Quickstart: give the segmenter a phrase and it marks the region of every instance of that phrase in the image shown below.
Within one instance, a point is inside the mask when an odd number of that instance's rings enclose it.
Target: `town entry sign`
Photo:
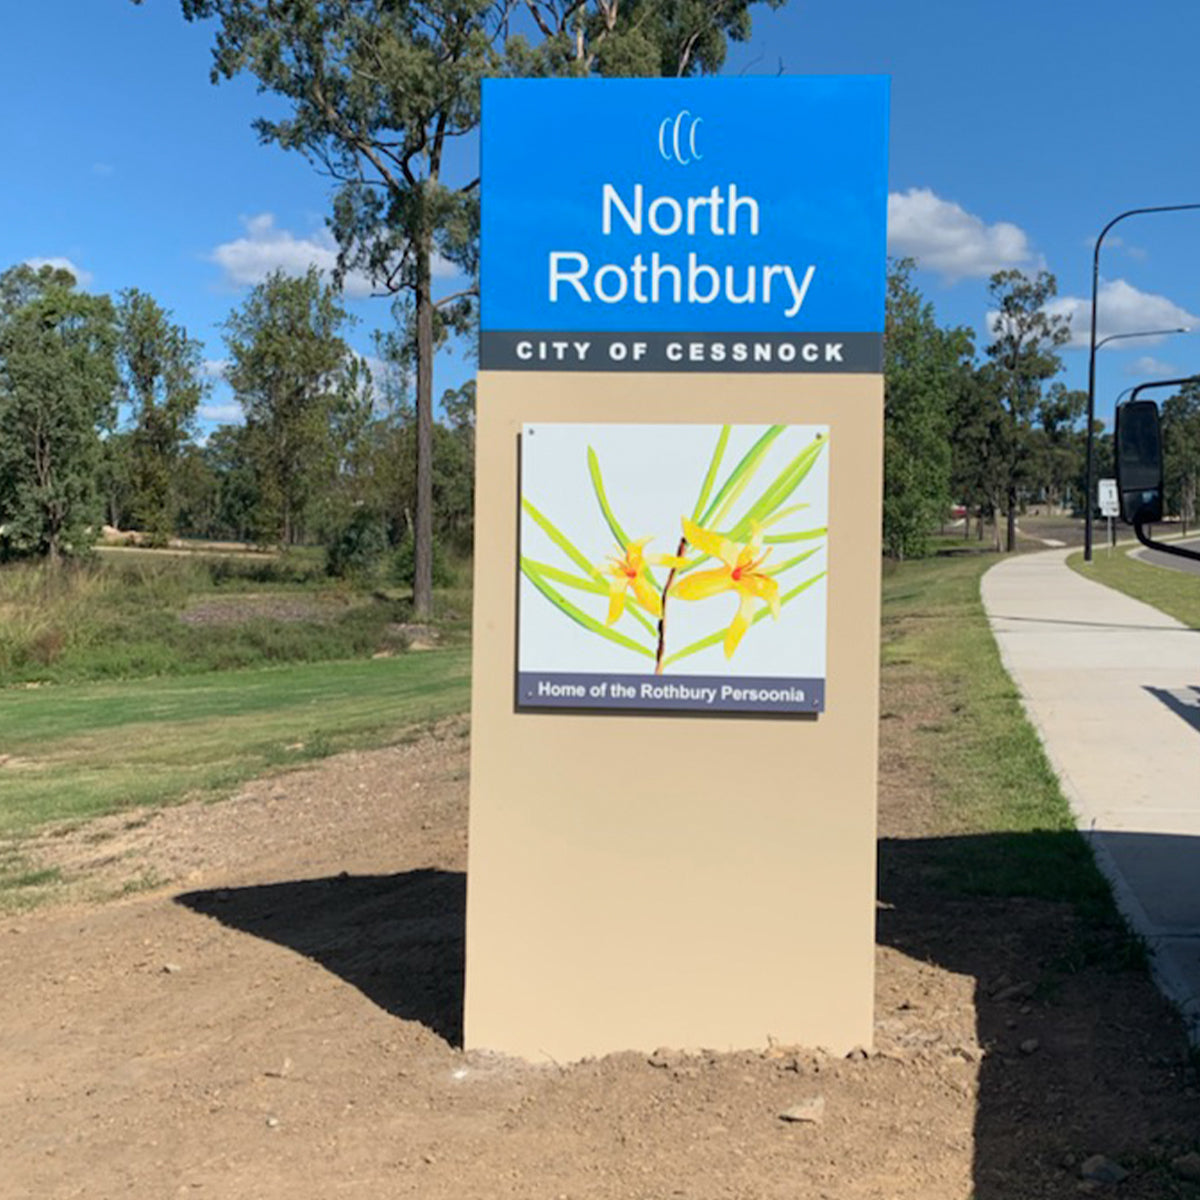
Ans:
[[[533,80],[485,82],[470,856],[465,1020],[467,1045],[559,1058],[656,1045],[750,1046],[772,1038],[833,1046],[868,1042],[871,1030],[887,97],[883,78],[821,77],[690,80]]]

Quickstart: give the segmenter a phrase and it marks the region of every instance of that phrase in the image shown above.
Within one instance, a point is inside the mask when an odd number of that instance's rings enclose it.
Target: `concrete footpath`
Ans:
[[[1135,929],[1150,941],[1157,983],[1182,1011],[1193,1043],[1200,1045],[1200,635],[1157,610],[1082,577],[1064,564],[1069,549],[1011,557],[988,571],[982,581],[982,597],[1004,662],[1057,772],[1081,830],[1090,838],[1099,864],[1113,884],[1118,903]]]

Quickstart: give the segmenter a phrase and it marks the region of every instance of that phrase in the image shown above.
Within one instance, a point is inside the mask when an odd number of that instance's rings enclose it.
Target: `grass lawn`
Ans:
[[[907,695],[921,697],[936,710],[903,742],[903,756],[916,759],[909,773],[927,782],[936,810],[922,834],[945,837],[934,864],[946,887],[966,894],[1033,897],[1071,902],[1088,915],[1107,923],[1116,917],[1110,893],[1075,825],[1069,807],[1032,727],[1027,722],[1015,688],[1003,668],[979,596],[980,578],[999,556],[990,555],[965,558],[938,558],[900,564],[884,575],[882,664],[884,704],[902,702]],[[884,710],[882,740],[885,754],[892,734],[888,722],[911,714]]]
[[[224,796],[249,778],[345,749],[393,742],[407,729],[466,708],[469,690],[469,652],[461,647],[382,659],[299,664],[148,679],[0,689],[0,755],[0,836],[9,847],[0,853],[0,888],[24,881],[19,841],[50,821],[79,821],[118,809],[167,803],[192,795]],[[1074,825],[1067,804],[1002,667],[979,600],[979,579],[995,557],[972,555],[903,563],[885,574],[883,615],[884,748],[903,725],[910,774],[934,803],[917,836],[945,839],[934,864],[949,889],[972,894],[1025,895],[1068,900],[1106,919],[1113,913],[1108,891]],[[919,724],[906,719],[904,696],[923,696]],[[975,834],[988,835],[988,854],[971,850]]]
[[[406,730],[466,709],[469,693],[469,653],[461,648],[370,660],[332,662],[122,682],[0,690],[0,730],[4,730],[0,771],[0,838],[7,842],[7,852],[0,851],[0,888],[25,882],[19,840],[50,822],[83,820],[120,809],[173,802],[184,797],[226,794],[244,780],[343,750],[392,743]]]
[[[1200,628],[1200,576],[1148,564],[1129,556],[1129,547],[1097,551],[1090,566],[1084,562],[1082,552],[1069,556],[1066,563],[1078,573],[1159,609],[1191,628]]]

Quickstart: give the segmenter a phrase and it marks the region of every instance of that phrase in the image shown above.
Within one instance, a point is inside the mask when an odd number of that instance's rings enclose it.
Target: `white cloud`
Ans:
[[[308,237],[298,237],[289,231],[276,228],[274,214],[262,213],[243,220],[246,235],[217,246],[210,257],[223,269],[228,282],[239,287],[254,286],[264,281],[271,272],[278,270],[290,275],[302,275],[313,265],[328,278],[336,267],[337,249],[334,240],[326,230],[320,230]],[[369,280],[353,275],[345,280],[345,293],[351,296],[369,295],[372,290]]]
[[[1143,379],[1152,378],[1174,378],[1180,376],[1181,372],[1175,365],[1168,363],[1149,355],[1144,355],[1125,367],[1125,374]]]
[[[197,411],[201,419],[217,423],[241,423],[243,416],[241,406],[236,402],[201,405]]]
[[[927,188],[914,188],[902,193],[890,193],[888,203],[888,248],[891,255],[915,257],[922,268],[940,273],[948,283],[968,277],[986,277],[999,270],[1032,264],[1035,257],[1025,232],[1010,222],[999,222],[989,225],[957,204],[943,199]]]
[[[201,372],[206,378],[219,381],[223,380],[230,363],[228,359],[205,359],[201,366]]]
[[[1142,291],[1122,279],[1102,282],[1098,291],[1097,324],[1097,343],[1114,334],[1130,334],[1148,330],[1174,330],[1182,327],[1194,329],[1200,326],[1200,318],[1163,296]],[[1085,347],[1089,345],[1091,310],[1090,299],[1063,295],[1047,304],[1047,312],[1056,315],[1065,315],[1071,317],[1071,339],[1068,346]],[[1102,348],[1102,352],[1109,350],[1144,348],[1158,343],[1162,338],[1137,338],[1120,339]]]
[[[1144,248],[1127,242],[1119,235],[1111,235],[1105,239],[1103,246],[1105,251],[1118,251],[1137,261],[1144,261],[1149,257],[1148,253]],[[1095,236],[1085,239],[1085,244],[1089,251],[1094,251],[1096,240]]]
[[[358,359],[368,370],[376,387],[380,387],[384,381],[398,372],[394,364],[389,361],[372,354],[357,354]]]
[[[52,256],[50,257],[35,257],[24,260],[26,265],[36,269],[46,266],[68,270],[75,278],[77,286],[86,288],[94,279],[91,273],[80,268],[68,258],[60,256]]]
[[[272,271],[279,270],[291,275],[302,275],[313,265],[326,277],[331,277],[337,261],[337,244],[325,228],[303,237],[276,226],[274,214],[266,212],[242,219],[246,235],[217,246],[210,257],[224,270],[227,281],[236,286],[253,286],[263,282]],[[344,293],[351,297],[369,296],[378,290],[367,276],[352,271],[344,280]],[[434,277],[449,278],[458,273],[451,264],[435,255],[433,270]]]

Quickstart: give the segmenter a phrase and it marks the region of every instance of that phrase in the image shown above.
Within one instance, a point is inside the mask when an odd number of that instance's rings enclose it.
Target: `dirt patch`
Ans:
[[[332,620],[346,611],[347,603],[344,599],[306,595],[292,595],[277,593],[244,593],[222,596],[211,596],[191,601],[179,614],[179,620],[185,624],[196,626],[235,626],[258,620],[285,623],[316,622]]]
[[[881,798],[881,868],[875,1046],[844,1059],[803,1047],[625,1053],[574,1065],[534,1064],[460,1051],[466,844],[467,740],[463,722],[449,722],[406,746],[350,755],[250,785],[233,801],[116,817],[41,839],[32,855],[70,878],[66,903],[0,922],[0,1192],[6,1199],[71,1197],[376,1198],[556,1200],[1034,1200],[1097,1191],[1144,1200],[1200,1195],[1170,1163],[1194,1148],[1200,1103],[1178,1023],[1142,973],[1112,970],[1103,945],[1090,948],[1073,911],[1043,902],[950,898],[937,881],[947,854],[993,853],[989,840],[937,836],[906,739],[937,699],[910,692],[883,726],[888,783]],[[1130,1174],[1115,1188],[1083,1179],[1082,1168],[1099,1153]],[[132,886],[152,889],[101,904],[88,897]]]
[[[434,627],[426,624],[410,623],[393,623],[388,626],[388,633],[403,640],[404,644],[411,650],[419,651],[437,648],[441,641],[441,632]]]

